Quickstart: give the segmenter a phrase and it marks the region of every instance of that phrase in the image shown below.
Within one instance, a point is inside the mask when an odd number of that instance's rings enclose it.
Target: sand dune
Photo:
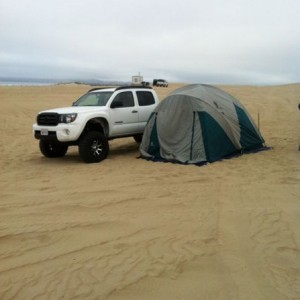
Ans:
[[[77,85],[69,85],[38,87],[0,87],[2,114],[1,130],[0,191],[0,299],[147,299],[210,299],[300,299],[300,211],[299,207],[300,189],[300,153],[297,148],[300,142],[299,109],[300,84],[266,87],[244,86],[222,86],[222,88],[236,97],[245,105],[256,122],[259,111],[261,132],[271,150],[213,163],[202,167],[150,162],[138,158],[138,145],[130,138],[110,141],[110,157],[101,163],[88,165],[81,162],[75,147],[62,159],[46,159],[39,153],[37,141],[32,137],[31,128],[37,112],[47,108],[66,106],[86,91],[90,87]],[[156,88],[161,99],[178,86],[174,84],[167,88]]]

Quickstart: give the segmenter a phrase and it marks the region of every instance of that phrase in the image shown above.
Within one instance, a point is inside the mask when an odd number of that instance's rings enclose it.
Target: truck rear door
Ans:
[[[151,114],[156,106],[156,104],[153,93],[150,91],[136,91],[137,101],[138,99],[139,111],[139,122],[138,126],[141,132],[142,131],[143,131]]]

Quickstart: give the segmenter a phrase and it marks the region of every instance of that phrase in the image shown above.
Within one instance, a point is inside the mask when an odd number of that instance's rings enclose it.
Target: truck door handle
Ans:
[[[137,110],[133,110],[132,113],[138,113],[138,111]]]

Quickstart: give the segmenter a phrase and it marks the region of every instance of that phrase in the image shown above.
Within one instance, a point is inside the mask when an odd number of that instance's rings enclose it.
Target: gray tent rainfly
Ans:
[[[255,124],[243,105],[236,99],[227,93],[213,86],[200,84],[196,84],[183,87],[176,90],[166,97],[156,108],[150,117],[144,132],[143,138],[140,148],[141,157],[148,159],[168,161],[190,164],[201,164],[207,162],[212,162],[234,154],[264,148],[264,141]]]

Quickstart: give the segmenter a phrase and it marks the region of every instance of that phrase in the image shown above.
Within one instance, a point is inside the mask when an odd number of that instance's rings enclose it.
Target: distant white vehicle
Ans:
[[[99,162],[107,157],[109,150],[109,145],[108,140],[124,137],[132,136],[136,142],[141,142],[144,129],[151,113],[157,105],[159,101],[156,93],[151,87],[133,86],[126,86],[115,88],[95,88],[89,91],[74,102],[72,107],[58,108],[40,112],[37,116],[36,122],[33,126],[33,133],[35,138],[39,140],[39,145],[41,153],[46,157],[60,157],[65,155],[69,146],[77,145],[79,149],[79,154],[85,163],[90,163]]]
[[[168,81],[167,81],[163,79],[154,79],[153,82],[153,86],[164,87],[168,87]]]

